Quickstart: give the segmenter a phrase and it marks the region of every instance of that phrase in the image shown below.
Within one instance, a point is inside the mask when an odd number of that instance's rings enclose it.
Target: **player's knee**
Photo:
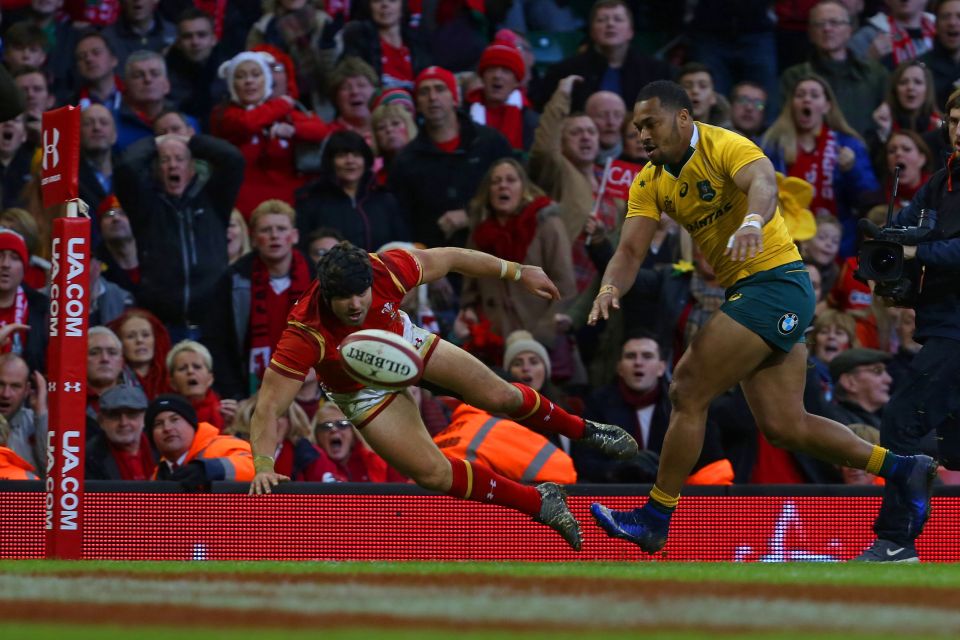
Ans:
[[[492,385],[487,388],[476,389],[473,393],[478,396],[478,401],[468,403],[491,412],[498,413],[511,413],[519,407],[522,401],[521,392],[513,386],[505,382],[501,384]]]
[[[771,445],[781,449],[792,449],[796,448],[804,432],[802,419],[795,420],[783,415],[772,417],[757,418],[757,426]]]
[[[441,457],[438,460],[432,461],[428,464],[421,465],[411,473],[411,479],[419,486],[426,489],[439,492],[444,492],[449,488],[452,481],[452,473],[450,468],[450,464],[445,458]]]
[[[670,383],[668,391],[668,395],[674,411],[682,411],[701,408],[700,405],[704,404],[699,397],[699,391],[696,383],[692,376],[685,375],[678,371]]]

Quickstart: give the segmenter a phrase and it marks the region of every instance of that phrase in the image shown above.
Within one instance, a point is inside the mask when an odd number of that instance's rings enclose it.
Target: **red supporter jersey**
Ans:
[[[322,302],[318,281],[314,281],[302,298],[294,305],[288,317],[287,324],[268,367],[283,376],[303,381],[310,367],[314,367],[321,383],[331,392],[344,393],[360,390],[364,386],[350,377],[342,368],[338,346],[346,336],[360,329],[380,329],[403,335],[403,324],[400,314],[400,304],[407,291],[421,284],[422,272],[420,264],[411,253],[400,249],[387,251],[382,254],[369,253],[373,269],[372,303],[362,327],[349,326],[340,322]]]

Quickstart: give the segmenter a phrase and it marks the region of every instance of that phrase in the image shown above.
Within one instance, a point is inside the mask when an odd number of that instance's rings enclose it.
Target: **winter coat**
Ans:
[[[180,198],[166,194],[156,178],[153,168],[157,153],[153,137],[140,141],[127,152],[116,170],[115,191],[129,218],[136,239],[141,276],[139,302],[169,326],[200,325],[208,308],[216,303],[215,286],[227,265],[226,229],[243,174],[244,159],[233,145],[213,137],[197,133],[190,140],[189,147],[195,160],[204,160],[209,167],[198,171]]]
[[[467,236],[466,230],[454,234],[451,238],[445,238],[436,221],[448,210],[464,209],[475,193],[483,177],[493,162],[501,158],[513,156],[513,151],[503,135],[490,128],[474,123],[466,114],[458,113],[460,132],[460,146],[452,153],[446,153],[434,145],[425,128],[421,128],[417,137],[401,150],[392,164],[389,180],[389,190],[395,194],[403,210],[411,214],[412,240],[427,247],[450,246],[463,246]]]
[[[372,21],[353,19],[345,25],[342,31],[343,45],[343,57],[351,56],[360,58],[371,66],[382,80],[383,76],[382,59],[382,51],[379,34],[376,26]],[[430,55],[420,38],[418,32],[404,25],[401,28],[401,36],[403,44],[409,49],[412,69],[414,77],[422,70],[432,64]],[[412,83],[404,88],[412,89]]]
[[[550,67],[541,86],[539,95],[533,97],[535,105],[542,111],[544,106],[551,97],[561,79],[571,75],[581,76],[583,81],[576,83],[573,88],[571,104],[573,111],[583,111],[588,97],[601,89],[601,83],[608,66],[607,59],[591,46],[584,52],[558,62]],[[620,70],[620,94],[628,108],[632,108],[641,89],[647,84],[656,80],[668,80],[674,77],[674,69],[668,63],[645,55],[631,46]]]
[[[230,103],[216,110],[211,117],[211,129],[213,134],[228,141],[239,149],[246,162],[242,183],[236,199],[236,207],[247,217],[257,205],[268,199],[278,199],[294,204],[294,191],[304,184],[305,177],[297,172],[295,165],[295,148],[298,143],[321,142],[331,131],[330,125],[322,120],[299,111],[289,101],[279,98],[273,98],[260,105],[249,109]],[[293,138],[285,139],[269,136],[269,128],[277,122],[293,124],[296,130]]]
[[[219,434],[217,428],[206,422],[200,422],[191,445],[181,466],[185,466],[194,461],[202,463],[206,481],[251,481],[255,474],[250,443],[233,436]],[[165,480],[169,474],[166,458],[161,458],[155,477],[157,479]]]
[[[355,197],[351,197],[329,177],[323,177],[296,191],[297,226],[304,251],[310,232],[320,227],[332,227],[339,230],[349,242],[370,252],[375,252],[386,243],[396,241],[407,241],[411,239],[410,223],[407,213],[401,209],[396,197],[391,193],[377,187],[372,180],[372,175],[368,172],[362,179]]]
[[[539,210],[537,229],[523,262],[541,267],[559,289],[561,297],[559,301],[545,300],[527,291],[520,283],[492,278],[465,278],[461,298],[461,308],[474,307],[491,322],[491,329],[504,338],[515,330],[524,329],[534,334],[535,338],[545,345],[553,345],[556,337],[554,315],[562,311],[572,300],[577,293],[573,270],[570,241],[559,216],[559,209],[554,203]],[[477,249],[472,237],[467,243],[467,248]]]

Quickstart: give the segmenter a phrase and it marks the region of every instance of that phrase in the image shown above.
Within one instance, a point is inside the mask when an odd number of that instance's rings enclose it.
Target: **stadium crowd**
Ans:
[[[544,301],[509,281],[452,277],[411,289],[402,306],[416,324],[459,345],[507,378],[524,383],[588,419],[621,425],[641,444],[637,458],[613,462],[558,435],[549,438],[460,402],[438,387],[412,388],[425,424],[441,450],[454,457],[473,456],[507,477],[528,482],[650,483],[654,480],[671,407],[667,393],[671,370],[696,332],[724,301],[724,290],[686,231],[664,216],[644,265],[617,315],[593,328],[586,318],[618,239],[630,183],[647,159],[631,117],[636,95],[650,80],[674,79],[687,90],[698,122],[737,131],[757,143],[778,168],[781,212],[803,255],[819,301],[809,334],[806,410],[842,422],[868,441],[877,442],[882,412],[916,352],[913,310],[887,307],[855,276],[859,218],[883,222],[900,166],[896,208],[902,208],[953,151],[943,122],[960,78],[960,0],[673,0],[230,0],[1,0],[2,64],[24,107],[0,127],[0,479],[43,476],[46,426],[45,337],[51,220],[63,211],[42,206],[39,177],[41,113],[64,104],[81,106],[80,196],[89,207],[94,245],[88,361],[88,479],[173,480],[194,491],[216,480],[253,478],[249,433],[256,392],[295,302],[310,286],[317,260],[344,239],[368,251],[458,245],[542,268],[560,290],[560,301]],[[280,425],[276,470],[298,481],[403,482],[407,479],[376,456],[311,374]],[[760,435],[738,386],[711,405],[706,442],[689,483],[879,483],[878,478],[775,448]],[[710,185],[697,184],[689,196],[710,200]],[[937,452],[932,432],[922,447]]]

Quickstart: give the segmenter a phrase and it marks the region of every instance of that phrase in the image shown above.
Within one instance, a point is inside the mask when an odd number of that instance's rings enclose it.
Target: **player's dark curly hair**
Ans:
[[[647,100],[658,98],[662,107],[672,111],[678,111],[685,108],[692,116],[693,112],[692,103],[685,89],[680,85],[675,82],[664,80],[658,80],[649,83],[642,88],[636,99],[637,103]]]
[[[368,253],[364,250],[351,244],[347,241],[343,241],[331,248],[320,260],[317,265],[317,275],[323,297],[328,301],[333,298],[341,298],[361,294],[372,285],[373,278],[372,267]]]

